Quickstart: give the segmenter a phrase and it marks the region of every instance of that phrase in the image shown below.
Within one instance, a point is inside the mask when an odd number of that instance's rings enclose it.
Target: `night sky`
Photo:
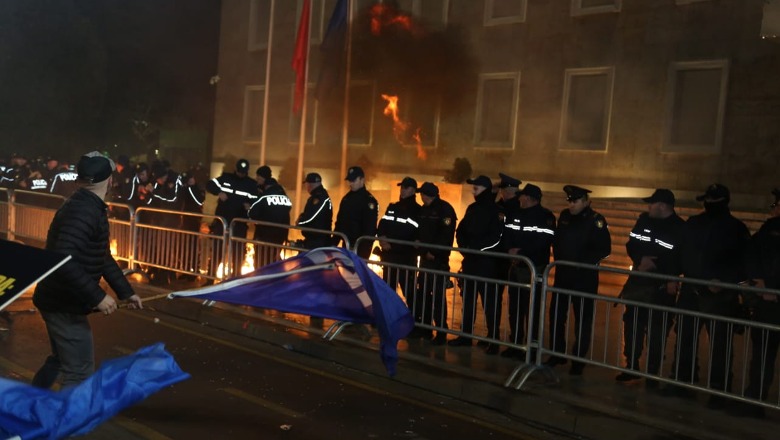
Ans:
[[[220,0],[3,0],[0,4],[0,157],[16,152],[30,156],[51,155],[66,160],[95,148],[118,154],[136,155],[151,151],[157,143],[159,130],[193,130],[212,132],[215,91],[208,80],[217,70]],[[148,122],[144,133],[134,129],[134,122]]]

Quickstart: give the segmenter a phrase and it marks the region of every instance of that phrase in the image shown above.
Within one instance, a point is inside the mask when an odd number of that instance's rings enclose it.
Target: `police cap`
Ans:
[[[515,188],[519,187],[522,182],[518,179],[512,177],[502,173],[498,173],[501,180],[500,179],[499,188],[516,187]]]
[[[350,181],[350,182],[360,177],[365,177],[365,174],[362,168],[358,166],[354,166],[349,168],[345,180]]]
[[[303,183],[320,183],[322,180],[321,176],[317,173],[308,173],[305,178]]]
[[[473,185],[478,186],[482,186],[486,188],[492,188],[492,182],[490,178],[484,175],[479,175],[479,176],[473,179],[467,179],[467,183]]]
[[[236,171],[242,173],[247,174],[249,169],[249,162],[245,159],[239,159],[236,164]]]
[[[720,200],[724,200],[728,202],[730,199],[730,193],[729,189],[725,186],[718,183],[714,183],[706,189],[704,194],[696,197],[696,201],[714,200],[712,201]]]
[[[523,189],[519,191],[519,195],[525,195],[533,198],[537,200],[542,200],[542,192],[539,186],[528,183]]]
[[[416,180],[408,176],[403,178],[403,180],[399,183],[396,185],[403,188],[410,187],[414,188],[416,191],[417,187],[417,183]]]
[[[574,201],[582,198],[587,196],[587,194],[592,192],[591,190],[577,186],[573,185],[564,185],[563,189],[567,196],[567,201]]]
[[[667,204],[671,206],[675,206],[675,197],[672,191],[668,189],[659,188],[649,197],[643,198],[642,200],[647,203],[655,203],[659,202]]]
[[[421,186],[417,191],[419,193],[431,197],[435,197],[439,195],[439,191],[438,187],[434,184],[430,182],[424,182]]]

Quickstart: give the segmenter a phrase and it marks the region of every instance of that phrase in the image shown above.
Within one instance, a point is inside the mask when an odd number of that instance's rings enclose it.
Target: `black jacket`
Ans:
[[[463,217],[456,230],[456,236],[459,247],[476,250],[497,252],[501,250],[500,247],[503,225],[500,218],[500,211],[494,200],[494,195],[487,189],[478,195],[473,203],[469,205]],[[486,264],[488,259],[477,254],[471,253],[463,253],[463,268],[465,272],[470,270],[472,263],[479,264]]]
[[[519,209],[505,218],[504,229],[502,240],[502,247],[504,251],[514,248],[519,248],[519,254],[530,258],[535,266],[545,266],[550,262],[551,247],[555,237],[556,221],[554,213],[538,204],[529,208]]]
[[[95,194],[82,188],[76,191],[57,212],[49,228],[45,249],[69,255],[73,258],[37,285],[33,298],[34,305],[43,311],[88,314],[102,301],[106,294],[98,283],[102,276],[121,299],[126,299],[133,295],[133,290],[109,251],[109,228],[106,204]]]
[[[595,265],[611,254],[611,238],[605,218],[588,206],[577,215],[572,215],[568,209],[563,210],[559,216],[553,250],[555,260],[568,261]],[[562,265],[556,267],[555,286],[578,289],[588,292],[594,293],[598,287],[598,271],[575,268],[568,266]]]
[[[631,258],[634,269],[639,265],[644,256],[655,257],[654,262],[657,268],[651,272],[668,275],[679,275],[682,271],[681,251],[683,238],[682,233],[685,221],[675,213],[666,218],[651,218],[646,212],[641,214],[630,233],[626,246],[627,254]],[[660,281],[644,277],[636,277],[633,281],[645,284],[658,284]]]
[[[406,241],[414,241],[418,235],[421,206],[416,202],[416,197],[412,195],[389,205],[385,213],[379,222],[377,230],[377,236]],[[390,250],[383,250],[383,255],[387,254],[394,255],[415,255],[415,250],[413,246],[390,243],[391,247]]]
[[[227,201],[218,200],[215,215],[226,218],[228,226],[234,218],[247,218],[247,211],[243,203],[253,204],[258,198],[257,182],[249,177],[240,177],[234,173],[223,173],[220,177],[212,179],[207,182],[206,189],[209,193],[217,195],[221,192],[227,193]]]
[[[335,227],[335,231],[342,233],[348,237],[351,246],[354,246],[357,239],[361,236],[374,236],[376,232],[378,212],[378,204],[374,196],[363,187],[356,191],[350,191],[341,200],[336,222]],[[365,240],[358,250],[357,254],[366,260],[370,257],[371,249],[373,243],[369,240]]]
[[[300,215],[296,223],[299,226],[331,232],[333,214],[332,203],[328,193],[324,187],[320,185],[312,190],[303,211]],[[330,235],[303,231],[302,234],[304,238],[304,246],[309,249],[330,246],[332,243]]]
[[[683,272],[686,277],[706,280],[717,279],[724,282],[736,283],[746,279],[744,268],[744,259],[750,237],[749,231],[745,224],[731,215],[727,208],[724,212],[714,213],[705,212],[691,217],[685,222],[682,255]]]
[[[255,220],[274,223],[290,226],[290,212],[292,204],[285,191],[274,179],[267,179],[262,195],[252,204],[248,212],[248,218]],[[272,243],[281,244],[288,238],[288,228],[278,228],[262,225],[256,225],[254,235],[255,240]]]
[[[427,243],[445,246],[452,247],[455,234],[457,217],[453,207],[447,202],[436,196],[430,205],[421,207],[417,240],[422,243]],[[430,249],[420,246],[419,251],[423,261],[426,254],[430,252],[434,257],[435,262],[442,267],[448,267],[450,252],[446,250]]]
[[[748,275],[750,279],[764,279],[767,288],[776,289],[780,289],[780,217],[775,217],[767,220],[758,231],[751,237],[746,258]]]

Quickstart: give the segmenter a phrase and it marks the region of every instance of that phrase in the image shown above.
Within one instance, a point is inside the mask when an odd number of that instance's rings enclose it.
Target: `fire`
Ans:
[[[110,254],[114,257],[118,255],[118,243],[116,239],[111,239],[110,242],[109,246],[110,250]]]
[[[382,30],[392,27],[397,27],[410,32],[416,36],[420,35],[422,31],[420,27],[415,24],[410,16],[402,13],[396,9],[386,4],[376,3],[370,10],[370,25],[372,34],[377,36],[381,34]]]
[[[392,117],[394,125],[393,130],[396,139],[402,146],[406,143],[404,138],[409,127],[409,123],[403,120],[399,117],[398,96],[382,94],[382,98],[386,100],[388,103],[383,112],[384,115]],[[417,128],[414,135],[412,135],[412,139],[414,139],[417,150],[417,159],[427,160],[427,154],[423,148],[420,133],[420,128]]]
[[[382,270],[383,270],[381,265],[375,264],[367,263],[368,268],[375,272],[378,276],[382,276]],[[374,261],[379,262],[381,261],[380,257],[372,253],[369,258],[369,261]]]
[[[245,249],[245,257],[242,265],[239,271],[242,276],[255,270],[254,262],[255,250],[254,245],[250,243],[247,243]],[[227,267],[224,263],[220,263],[217,268],[216,275],[218,279],[224,279],[228,277],[232,274],[232,269],[228,264]]]

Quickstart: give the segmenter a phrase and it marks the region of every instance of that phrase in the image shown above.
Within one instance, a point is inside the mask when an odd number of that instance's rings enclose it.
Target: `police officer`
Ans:
[[[458,247],[481,251],[498,251],[503,227],[492,190],[492,182],[487,176],[482,175],[466,181],[473,186],[474,203],[470,204],[456,230]],[[498,339],[501,314],[501,300],[497,283],[469,280],[463,280],[463,316],[462,332],[468,334],[472,334],[476,308],[476,300],[479,295],[485,313],[487,328],[487,338]],[[497,278],[495,258],[464,252],[462,268],[464,274],[487,278]],[[461,336],[448,342],[452,346],[469,346],[473,343],[470,337]],[[485,352],[489,354],[498,354],[498,346],[490,343]]]
[[[555,235],[556,221],[553,213],[541,205],[542,191],[538,186],[528,183],[519,193],[519,209],[505,218],[502,248],[511,255],[520,255],[528,257],[532,262],[538,275],[542,274],[550,259],[550,251]],[[510,287],[508,294],[510,341],[516,344],[523,344],[529,315],[530,290],[517,287]],[[509,280],[518,283],[529,284],[533,282],[530,269],[525,263],[519,262],[510,266],[509,273]],[[532,333],[534,341],[538,339],[539,306],[537,294],[534,312],[534,325]],[[524,352],[514,348],[510,348],[501,353],[502,357],[523,358]],[[536,292],[540,292],[541,284],[537,283]]]
[[[568,208],[563,210],[559,217],[553,248],[555,260],[596,265],[611,253],[611,237],[604,217],[592,209],[588,189],[573,185],[566,185],[563,189],[567,196]],[[589,350],[592,331],[594,307],[594,298],[572,297],[566,294],[555,293],[552,298],[550,308],[550,335],[554,351],[559,352],[566,352],[566,323],[568,318],[570,303],[573,307],[575,322],[574,330],[575,340],[572,350],[574,356],[585,357]],[[558,265],[555,270],[554,286],[594,295],[598,294],[599,274],[597,270],[583,269],[562,265]],[[584,363],[574,361],[569,372],[570,375],[582,375]],[[551,366],[565,364],[566,360],[552,355],[544,364]]]
[[[322,177],[317,173],[308,173],[303,182],[309,195],[303,211],[298,218],[296,224],[303,227],[321,230],[329,233],[322,233],[302,231],[303,238],[303,246],[307,249],[332,246],[332,239],[330,233],[332,225],[332,203],[328,193],[322,184]]]
[[[129,187],[134,177],[133,173],[133,169],[130,165],[129,158],[125,155],[121,155],[117,158],[116,165],[116,169],[114,172],[112,180],[112,186],[110,194],[111,199],[110,200],[116,203],[126,203],[125,197],[129,192]]]
[[[79,188],[79,184],[77,183],[78,175],[74,169],[68,169],[55,174],[49,188],[50,193],[62,196],[64,198],[68,197]]]
[[[420,210],[420,216],[417,240],[420,244],[418,251],[420,258],[419,268],[448,272],[449,266],[450,251],[437,249],[427,248],[421,244],[430,244],[448,247],[452,247],[455,234],[457,216],[451,204],[439,197],[439,188],[431,182],[424,182],[419,190],[423,204]],[[429,325],[434,324],[437,328],[448,329],[446,292],[449,282],[449,276],[438,275],[420,272],[417,278],[413,309],[416,321]],[[439,330],[432,342],[435,346],[447,343],[447,333]]]
[[[349,181],[350,190],[341,200],[334,231],[345,234],[353,247],[359,236],[375,236],[378,216],[378,204],[375,198],[365,187],[365,175],[363,169],[357,165],[349,168],[345,180]],[[356,251],[362,259],[369,260],[373,244],[370,240],[364,240]]]
[[[190,168],[187,172],[181,175],[182,187],[180,191],[181,209],[184,213],[202,214],[205,197],[205,184],[208,179],[207,174],[202,164],[198,163]],[[199,265],[198,245],[199,235],[188,235],[186,239],[188,250],[185,254],[187,259],[185,268],[193,273],[190,278],[194,277],[198,273]],[[194,215],[183,215],[181,228],[186,231],[200,233],[200,229],[202,217]]]
[[[747,272],[752,285],[759,288],[780,289],[780,187],[772,190],[775,200],[770,206],[770,217],[752,237],[749,244],[747,255]],[[744,394],[750,398],[762,400],[767,398],[775,376],[775,363],[780,342],[780,333],[775,331],[753,328],[750,333],[752,351],[748,375],[749,382]],[[774,325],[780,325],[780,303],[777,295],[769,293],[763,294],[745,293],[745,301],[752,311],[751,318],[758,322]],[[763,418],[765,413],[762,407],[750,403],[735,407],[735,414]]]
[[[388,263],[409,266],[416,266],[416,249],[411,245],[406,245],[384,241],[385,238],[407,241],[414,241],[418,236],[419,220],[421,206],[416,202],[417,181],[407,175],[398,185],[400,189],[399,201],[388,205],[387,209],[378,224],[377,235],[381,248],[381,260]],[[394,291],[399,283],[408,306],[413,312],[418,314],[422,311],[414,311],[414,273],[406,269],[385,266],[383,270],[383,278]],[[432,336],[430,331],[423,331],[420,335],[428,339]]]
[[[255,178],[255,179],[257,181],[258,191],[261,194],[265,185],[265,181],[272,178],[272,171],[270,167],[266,165],[264,165],[257,168]]]
[[[161,163],[154,164],[152,172],[152,187],[150,207],[166,210],[177,211],[181,210],[181,201],[179,197],[180,190],[183,185],[179,176],[176,172],[168,169]],[[158,212],[156,225],[171,228],[178,228],[180,225],[180,216]]]
[[[632,271],[636,273],[643,272],[677,276],[682,272],[681,252],[682,230],[685,221],[675,213],[675,197],[672,191],[665,189],[656,189],[652,195],[642,199],[648,206],[648,210],[640,215],[630,233],[626,246],[627,253],[632,261]],[[665,348],[665,342],[673,320],[666,312],[654,311],[650,312],[647,308],[627,305],[623,317],[624,328],[623,333],[626,368],[638,370],[646,335],[648,348],[647,361],[647,374],[659,374]],[[673,307],[679,284],[675,281],[666,281],[633,275],[629,277],[620,294],[623,299],[668,307]],[[633,374],[624,372],[617,375],[615,379],[619,382],[625,382],[640,378]],[[650,380],[649,385],[654,386],[658,383]]]
[[[225,218],[228,228],[233,219],[240,218],[247,218],[247,208],[258,199],[257,182],[248,176],[249,168],[249,162],[245,159],[239,159],[236,163],[234,173],[225,172],[220,176],[207,181],[206,190],[210,193],[219,197],[215,211],[215,215]],[[238,243],[234,253],[235,259],[230,265],[236,269],[244,262],[244,243]],[[234,237],[246,238],[248,227],[247,223],[241,222],[235,224],[233,231]],[[210,229],[212,234],[222,236],[224,232],[222,222],[215,218]]]
[[[150,181],[149,168],[146,163],[141,162],[135,165],[135,174],[126,190],[126,193],[124,199],[127,204],[134,208],[145,206],[148,206],[151,202],[152,197],[153,185]]]
[[[249,207],[248,214],[249,219],[289,226],[290,222],[290,212],[292,204],[283,187],[272,177],[263,178],[260,197]],[[289,229],[264,225],[255,225],[254,240],[277,245],[278,246],[256,245],[256,259],[258,267],[266,265],[279,259],[280,246],[287,240]]]
[[[685,224],[683,233],[682,260],[683,277],[732,283],[737,283],[746,279],[744,267],[744,256],[751,235],[745,224],[731,215],[729,207],[730,191],[726,186],[717,183],[709,186],[703,195],[696,197],[697,201],[704,202],[704,212],[690,217]],[[677,324],[677,359],[675,379],[690,383],[696,380],[695,365],[699,334],[702,326],[706,327],[709,338],[710,353],[709,386],[720,391],[730,391],[732,376],[731,372],[733,327],[725,322],[707,320],[692,316],[680,315]],[[740,309],[737,290],[701,286],[683,282],[676,306],[681,309],[729,317],[736,317]],[[723,409],[727,401],[720,396],[712,395],[707,404],[712,409]]]

